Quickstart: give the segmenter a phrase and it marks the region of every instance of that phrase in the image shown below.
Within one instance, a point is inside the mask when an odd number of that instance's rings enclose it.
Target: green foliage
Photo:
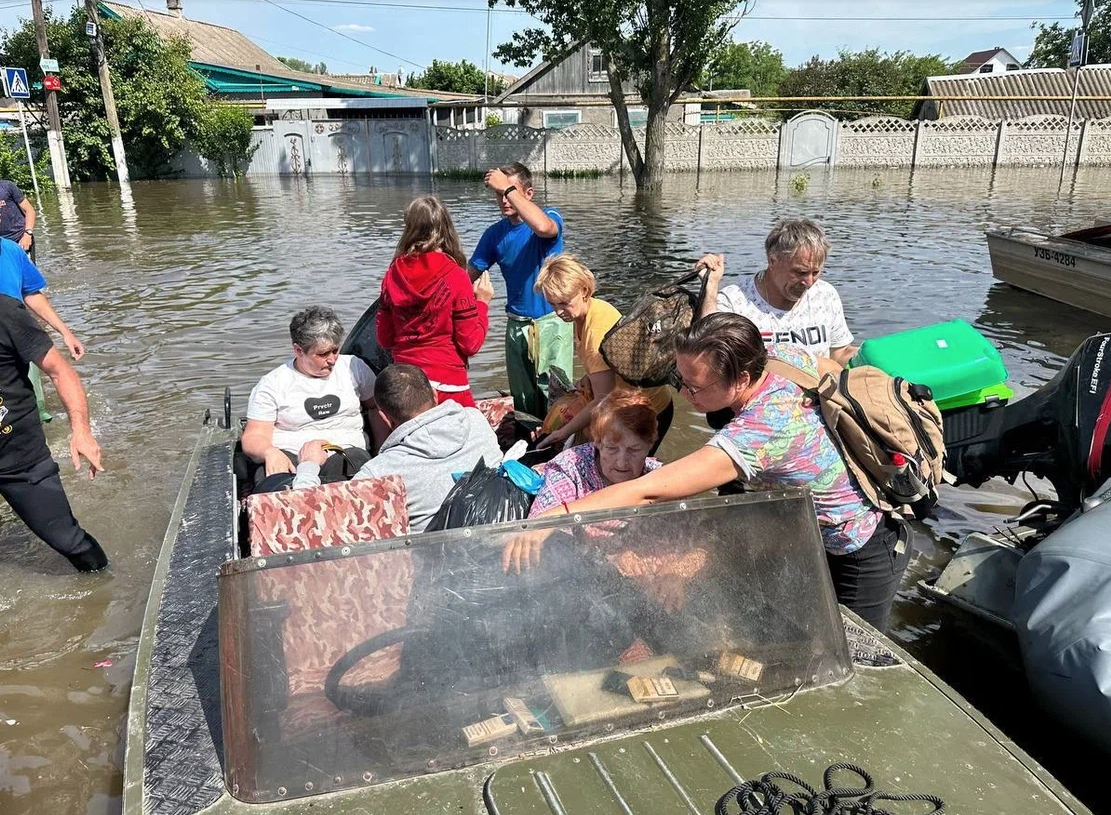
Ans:
[[[572,169],[560,170],[549,170],[546,174],[546,178],[553,179],[595,179],[600,178],[605,175],[604,171],[596,169],[584,169],[576,170]]]
[[[0,178],[12,181],[25,195],[33,197],[34,187],[23,140],[21,134],[11,131],[1,131],[0,136]],[[51,190],[54,186],[49,174],[49,155],[44,139],[42,144],[32,143],[32,152],[38,152],[35,167],[40,190],[44,192]]]
[[[486,80],[483,71],[477,66],[467,60],[453,63],[434,59],[424,72],[412,75],[407,82],[408,86],[428,90],[438,90],[456,93],[483,94],[486,89]],[[507,86],[504,81],[492,75],[489,80],[489,92],[492,97],[503,92]]]
[[[792,192],[796,194],[802,194],[807,188],[811,177],[809,173],[804,174],[798,174],[791,177],[788,183]]]
[[[1074,28],[1081,26],[1078,18],[1075,25],[1065,29],[1057,22],[1048,26],[1042,23],[1035,23],[1032,27],[1038,30],[1033,50],[1025,65],[1029,68],[1062,68],[1066,66]],[[1111,0],[1096,0],[1095,9],[1090,22],[1088,32],[1089,42],[1088,47],[1087,64],[1105,64],[1111,62]],[[1083,4],[1083,0],[1077,0],[1077,17]]]
[[[737,20],[738,0],[502,0],[507,6],[523,9],[542,24],[515,33],[512,41],[499,46],[494,53],[500,60],[520,66],[530,65],[539,54],[546,59],[557,59],[588,43],[601,50],[605,58],[611,98],[615,106],[624,149],[638,187],[654,187],[662,183],[664,172],[664,124],[667,111],[683,90],[689,88],[728,37]],[[631,82],[647,107],[647,123],[643,156],[629,124],[623,82]],[[751,0],[741,0],[741,17],[749,9]]]
[[[918,56],[904,51],[882,54],[877,48],[859,52],[841,51],[837,59],[823,60],[816,56],[800,67],[790,70],[779,85],[778,96],[913,96],[919,94],[927,77],[953,73],[957,66],[937,55]],[[822,108],[841,118],[853,118],[860,115],[884,115],[908,117],[914,106],[912,102],[852,101],[821,103]],[[800,109],[818,107],[817,103],[800,103]],[[788,116],[796,111],[786,111]]]
[[[749,89],[754,96],[775,96],[779,83],[788,75],[781,52],[764,42],[750,42],[729,42],[724,44],[713,57],[703,73],[700,84],[710,89]]]
[[[321,62],[314,65],[304,60],[293,57],[286,57],[280,56],[276,58],[292,70],[306,73],[310,73],[323,75],[328,73],[326,62]]]
[[[439,178],[453,180],[476,181],[483,181],[485,177],[485,171],[467,169],[463,168],[455,168],[437,171],[435,175]]]
[[[120,20],[101,20],[125,150],[133,177],[156,177],[168,173],[171,160],[194,134],[196,124],[203,119],[207,104],[204,81],[188,67],[190,48],[187,39],[161,39],[142,18],[131,17]],[[63,92],[57,94],[71,176],[74,180],[99,180],[114,176],[114,165],[93,47],[84,30],[86,15],[83,8],[76,8],[67,18],[47,10],[46,21],[52,56],[60,60]],[[5,32],[0,42],[0,50],[7,54],[9,64],[26,68],[33,85],[42,78],[33,24],[25,19],[18,28]],[[32,91],[33,101],[42,102],[42,90]]]
[[[260,145],[251,145],[254,117],[242,107],[209,103],[203,110],[195,127],[192,142],[201,156],[215,163],[220,177],[238,177],[241,173],[241,166],[249,162]]]
[[[503,124],[501,116],[496,113],[489,113],[485,119],[485,128],[491,128]]]

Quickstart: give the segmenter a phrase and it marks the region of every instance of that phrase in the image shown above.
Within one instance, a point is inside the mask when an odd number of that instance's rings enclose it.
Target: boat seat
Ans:
[[[246,500],[251,557],[256,557],[378,540],[406,535],[410,531],[404,482],[400,476],[390,475],[320,485],[308,488],[249,495]]]

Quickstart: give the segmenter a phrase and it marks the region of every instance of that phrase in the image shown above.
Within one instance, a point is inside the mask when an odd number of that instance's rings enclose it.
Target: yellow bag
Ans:
[[[555,401],[545,417],[541,427],[541,433],[546,435],[562,427],[572,420],[587,405],[593,400],[593,394],[590,386],[589,377],[584,377],[577,385],[576,390],[566,394]]]

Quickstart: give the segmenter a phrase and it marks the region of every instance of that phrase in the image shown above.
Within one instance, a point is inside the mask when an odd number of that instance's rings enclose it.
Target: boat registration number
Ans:
[[[1074,267],[1076,266],[1076,257],[1066,253],[1049,250],[1038,247],[1034,247],[1035,258],[1053,261],[1060,265]]]

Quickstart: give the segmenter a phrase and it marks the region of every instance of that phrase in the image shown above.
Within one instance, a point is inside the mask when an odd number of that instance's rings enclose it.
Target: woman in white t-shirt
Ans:
[[[251,393],[247,411],[247,423],[241,439],[243,452],[260,466],[256,480],[279,473],[295,473],[298,452],[306,442],[317,440],[344,448],[345,456],[333,455],[322,470],[336,471],[331,480],[342,478],[344,459],[357,469],[369,459],[363,427],[363,409],[372,407],[375,376],[367,364],[357,357],[338,354],[345,328],[331,308],[312,306],[296,314],[289,325],[294,354],[287,362],[263,376]]]

